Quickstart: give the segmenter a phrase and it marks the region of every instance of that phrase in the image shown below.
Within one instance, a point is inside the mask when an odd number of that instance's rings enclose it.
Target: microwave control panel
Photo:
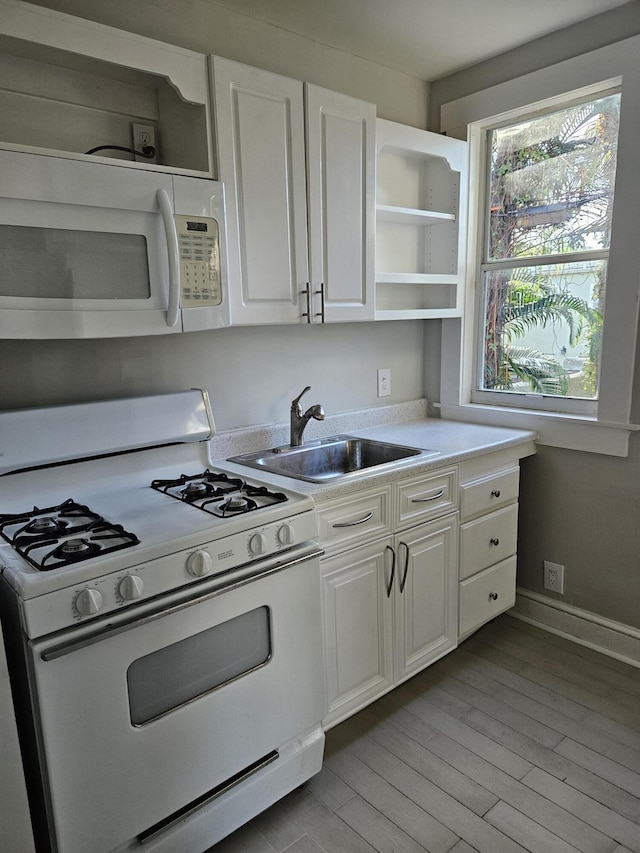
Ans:
[[[219,229],[218,222],[213,218],[198,216],[175,215],[180,258],[180,294],[182,307],[195,307],[216,306],[222,303]]]

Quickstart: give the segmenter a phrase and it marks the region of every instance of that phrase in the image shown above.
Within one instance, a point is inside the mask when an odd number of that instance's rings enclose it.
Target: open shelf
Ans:
[[[464,216],[466,209],[466,144],[457,140],[379,119],[377,125],[376,302],[376,319],[397,319],[410,317],[461,316],[464,272]]]
[[[461,316],[461,297],[459,292],[460,284],[453,276],[440,281],[434,276],[429,278],[410,276],[378,276],[376,284],[376,319],[399,319],[445,317],[454,317]]]
[[[455,216],[451,214],[406,208],[387,205],[377,205],[376,211],[378,221],[405,224],[432,225],[455,221]]]
[[[4,0],[0,5],[0,148],[106,162],[138,168],[206,176],[214,176],[209,111],[207,56],[30,4]],[[133,147],[133,123],[152,127],[156,137],[157,164],[118,150],[103,150],[93,155],[85,153],[99,146]]]

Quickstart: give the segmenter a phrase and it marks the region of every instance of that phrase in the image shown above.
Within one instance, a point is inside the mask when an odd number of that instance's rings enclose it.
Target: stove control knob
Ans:
[[[212,558],[208,551],[204,550],[199,550],[190,554],[187,560],[187,569],[190,574],[196,577],[203,577],[209,575],[212,570]]]
[[[293,526],[289,523],[285,523],[280,526],[277,532],[277,536],[278,542],[282,545],[292,545],[295,541],[295,534]]]
[[[265,554],[267,551],[267,541],[266,536],[262,533],[256,533],[251,538],[249,542],[249,550],[251,554],[255,556]]]
[[[103,599],[100,591],[94,588],[86,588],[77,594],[74,603],[79,613],[83,616],[88,616],[96,614],[101,608]]]
[[[118,594],[126,601],[132,601],[138,599],[142,595],[143,587],[143,581],[138,575],[126,575],[120,582],[118,585]]]

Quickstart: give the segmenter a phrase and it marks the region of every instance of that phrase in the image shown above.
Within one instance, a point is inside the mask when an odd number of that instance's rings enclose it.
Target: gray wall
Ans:
[[[636,628],[640,625],[640,434],[631,435],[629,456],[623,459],[542,446],[535,457],[525,460],[522,465],[518,582],[520,586],[552,598],[561,597],[543,590],[543,559],[566,566],[563,602]],[[440,105],[582,53],[623,39],[640,32],[640,3],[633,2],[605,14],[433,83],[430,90],[430,125],[437,130]],[[430,358],[426,377],[428,398],[438,399],[436,353],[429,343],[427,348]],[[636,370],[632,416],[633,422],[640,423],[640,371]]]
[[[423,324],[419,321],[400,322],[233,328],[178,335],[83,341],[0,341],[0,407],[8,409],[180,390],[197,386],[209,390],[218,430],[257,424],[288,422],[290,401],[307,385],[313,386],[306,400],[323,404],[327,415],[369,406],[407,401],[423,397],[424,381],[423,352]],[[392,397],[378,398],[376,368],[389,367],[392,372]]]
[[[612,10],[528,43],[520,47],[446,77],[431,82],[429,90],[429,105],[428,128],[437,132],[440,128],[440,107],[445,103],[562,61],[640,33],[640,0],[634,0]]]
[[[327,414],[364,407],[406,401],[424,396],[424,323],[416,321],[315,326],[233,328],[187,335],[94,341],[0,341],[0,408],[16,408],[197,387],[209,389],[219,430],[261,423],[287,422],[290,399],[309,383],[314,400],[323,404]],[[206,53],[217,54],[378,103],[378,115],[405,123],[425,127],[427,84],[421,80],[268,25],[204,0],[112,0],[46,0],[36,4]],[[392,369],[392,395],[381,399],[376,396],[376,369],[384,366]]]
[[[239,13],[210,0],[69,0],[35,0],[34,4],[99,22],[207,54],[211,53],[342,92],[377,104],[379,117],[424,128],[426,124],[428,86],[426,82],[378,63],[361,58]]]

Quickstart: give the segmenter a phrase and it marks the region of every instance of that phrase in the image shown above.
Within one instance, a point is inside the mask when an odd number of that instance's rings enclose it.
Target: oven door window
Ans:
[[[271,658],[271,624],[269,607],[263,606],[239,616],[138,659],[129,666],[127,676],[131,722],[137,727],[145,724],[266,664]]]

